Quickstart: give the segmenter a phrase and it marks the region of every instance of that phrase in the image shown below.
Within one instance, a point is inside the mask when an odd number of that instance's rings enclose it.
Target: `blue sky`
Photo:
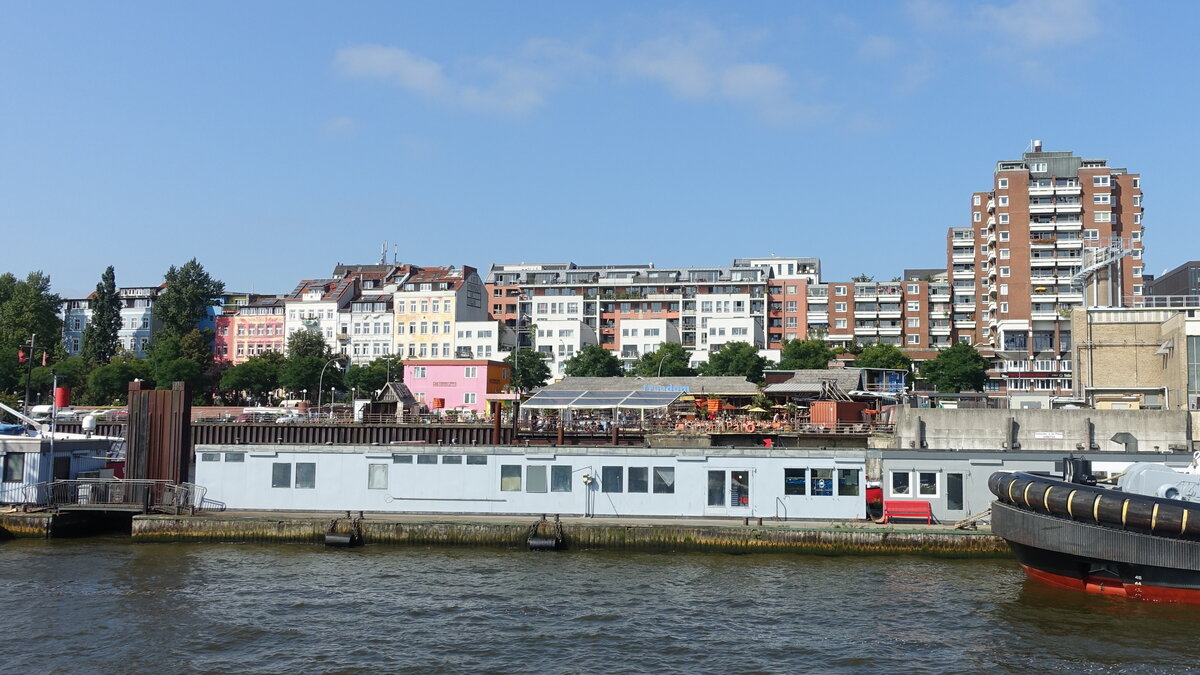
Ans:
[[[1194,192],[1199,3],[1005,0],[976,3],[915,0],[909,2],[605,3],[564,2],[308,3],[299,2],[97,3],[7,2],[0,6],[0,230],[9,256],[0,271],[44,270],[66,297],[87,294],[110,263],[121,286],[159,283],[167,267],[196,257],[232,290],[286,293],[302,278],[325,276],[336,262],[376,262],[385,240],[405,263],[486,267],[493,262],[574,261],[583,264],[721,265],[738,256],[820,256],[827,280],[865,273],[888,279],[906,267],[945,266],[945,228],[969,224],[969,193],[990,187],[994,161],[1018,157],[1032,139],[1143,174],[1148,273],[1199,257],[1189,197]]]

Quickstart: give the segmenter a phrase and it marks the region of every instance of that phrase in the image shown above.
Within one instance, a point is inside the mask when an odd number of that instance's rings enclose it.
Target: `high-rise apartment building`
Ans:
[[[1043,152],[1040,141],[1034,141],[1031,150],[1018,159],[997,162],[991,189],[971,195],[971,227],[950,228],[947,245],[948,268],[953,294],[951,313],[955,340],[973,345],[996,360],[988,388],[993,393],[1035,391],[1066,395],[1072,390],[1070,313],[1073,308],[1131,306],[1142,291],[1142,193],[1139,175],[1109,165],[1106,159],[1083,159],[1069,152]]]

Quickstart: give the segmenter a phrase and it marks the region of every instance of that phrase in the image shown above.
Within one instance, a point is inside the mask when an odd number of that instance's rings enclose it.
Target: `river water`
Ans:
[[[332,550],[303,545],[134,544],[121,537],[80,540],[0,542],[0,595],[6,636],[0,642],[2,672],[531,672],[963,672],[977,670],[1103,672],[1175,672],[1195,666],[1194,648],[1200,608],[1123,601],[1045,588],[1026,579],[1012,560],[954,560],[902,556],[832,557],[797,555],[656,554],[383,548]]]

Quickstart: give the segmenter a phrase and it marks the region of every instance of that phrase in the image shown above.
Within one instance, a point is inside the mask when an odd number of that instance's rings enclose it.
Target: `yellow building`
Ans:
[[[422,267],[411,266],[411,272],[394,292],[395,329],[394,333],[394,353],[406,361],[417,359],[446,359],[454,357],[456,344],[456,329],[458,322],[471,322],[487,320],[483,284],[474,267]]]

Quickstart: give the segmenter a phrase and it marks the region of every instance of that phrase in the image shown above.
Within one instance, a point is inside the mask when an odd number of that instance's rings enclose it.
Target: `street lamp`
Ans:
[[[324,364],[319,377],[317,407],[318,416],[320,415],[321,407],[321,401],[323,381],[324,372],[328,366],[339,361],[342,357],[340,355],[332,358]],[[331,407],[331,414],[332,412],[332,405]]]

